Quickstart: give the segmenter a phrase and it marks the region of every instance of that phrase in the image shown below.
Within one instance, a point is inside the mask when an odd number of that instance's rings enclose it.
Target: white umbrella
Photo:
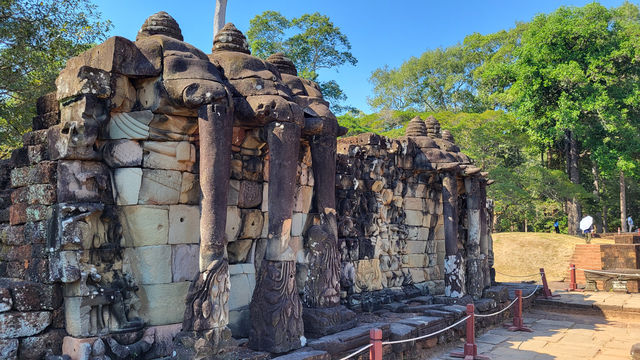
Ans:
[[[579,226],[582,231],[589,229],[593,223],[593,218],[590,216],[585,216],[580,222]]]

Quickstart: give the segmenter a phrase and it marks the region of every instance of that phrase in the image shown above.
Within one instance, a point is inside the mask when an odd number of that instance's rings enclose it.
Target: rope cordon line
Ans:
[[[540,287],[540,286],[541,285],[537,284],[535,289],[532,292],[532,293],[527,296],[522,298],[522,299],[526,299],[534,295]]]
[[[515,298],[508,306],[501,310],[497,312],[490,314],[474,314],[475,317],[479,317],[483,318],[485,317],[489,317],[500,314],[508,309],[517,302],[518,298]]]
[[[457,322],[445,328],[429,334],[409,339],[382,342],[382,345],[386,345],[395,344],[413,341],[419,340],[433,336],[450,329],[460,324],[470,318],[470,314],[466,316]]]
[[[506,274],[496,271],[496,273],[504,276],[516,278],[526,278],[541,275],[541,273],[540,272],[528,275],[512,275]]]
[[[371,344],[369,344],[365,346],[352,353],[347,356],[340,359],[341,360],[346,360],[352,357],[369,348],[373,345]]]
[[[586,272],[596,273],[608,275],[625,276],[630,276],[628,275],[635,276],[633,275],[637,276],[640,275],[640,274],[636,273],[619,273],[603,271],[594,270],[588,269],[576,268],[576,270],[580,270]]]

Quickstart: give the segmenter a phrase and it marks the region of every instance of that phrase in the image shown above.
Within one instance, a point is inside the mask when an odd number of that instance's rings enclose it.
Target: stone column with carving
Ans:
[[[294,123],[274,122],[267,125],[267,141],[270,153],[269,168],[269,187],[268,191],[269,215],[267,249],[258,276],[250,307],[252,326],[250,331],[249,344],[251,348],[266,350],[275,353],[282,353],[301,347],[301,337],[304,333],[302,318],[302,306],[296,286],[296,256],[290,245],[290,237],[296,180],[296,175],[301,127]]]
[[[452,297],[461,297],[466,294],[465,283],[465,266],[463,256],[458,250],[458,226],[457,203],[458,199],[457,182],[457,176],[453,173],[446,173],[443,177],[443,188],[442,193],[445,241],[445,261],[444,265],[445,275],[445,295]]]
[[[484,268],[485,258],[481,251],[482,225],[482,216],[483,210],[481,206],[482,198],[482,194],[480,190],[480,180],[478,176],[467,176],[464,180],[466,194],[467,208],[467,239],[465,248],[467,260],[466,263],[466,270],[467,290],[470,295],[477,299],[481,297],[484,286]]]
[[[228,322],[228,301],[230,285],[226,248],[227,242],[225,236],[227,195],[229,186],[230,172],[232,127],[233,121],[231,109],[225,104],[208,104],[199,108],[200,160],[201,213],[200,224],[200,273],[189,289],[186,301],[187,305],[183,322],[183,331],[206,331],[212,333],[210,346],[215,349],[228,335],[226,326]]]

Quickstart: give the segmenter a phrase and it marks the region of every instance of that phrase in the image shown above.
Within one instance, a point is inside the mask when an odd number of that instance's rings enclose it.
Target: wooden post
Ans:
[[[382,360],[382,330],[375,328],[370,330],[370,344],[372,345],[370,348],[370,360]]]
[[[570,264],[569,274],[570,276],[570,286],[568,290],[569,291],[581,291],[581,289],[578,289],[576,275],[576,269],[575,264]]]
[[[543,295],[540,297],[543,298],[548,299],[554,297],[559,297],[559,295],[553,295],[551,291],[548,286],[548,284],[544,270],[544,268],[540,268],[540,272],[543,285]]]
[[[467,304],[466,312],[469,317],[466,321],[466,340],[463,352],[454,352],[450,354],[451,357],[458,358],[462,358],[466,360],[490,360],[490,357],[482,356],[477,354],[477,346],[475,343],[475,309],[474,304]]]
[[[519,290],[515,290],[516,302],[514,310],[514,314],[513,323],[511,326],[507,326],[509,331],[520,331],[533,332],[533,330],[529,328],[524,326],[524,323],[522,313],[522,290],[518,289]]]

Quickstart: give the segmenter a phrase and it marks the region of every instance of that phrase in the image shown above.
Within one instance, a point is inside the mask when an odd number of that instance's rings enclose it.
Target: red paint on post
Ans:
[[[566,290],[571,291],[582,291],[582,290],[578,288],[577,284],[576,273],[576,269],[575,264],[570,264],[569,274],[570,280],[570,285],[569,289]]]
[[[513,325],[507,327],[509,331],[520,331],[533,332],[533,330],[529,328],[524,326],[522,311],[522,290],[515,290],[516,301],[514,311]]]
[[[555,297],[559,297],[559,295],[553,295],[550,289],[549,288],[548,284],[544,270],[544,268],[540,268],[540,272],[543,285],[543,293],[541,297],[547,299]]]
[[[469,317],[466,321],[466,341],[464,346],[464,350],[462,353],[456,352],[450,354],[451,357],[460,358],[467,360],[490,360],[490,358],[485,356],[479,355],[477,353],[477,346],[475,343],[475,309],[474,304],[467,304],[466,312]]]
[[[370,360],[382,360],[382,330],[375,328],[370,330],[370,344],[372,345],[370,348]]]

